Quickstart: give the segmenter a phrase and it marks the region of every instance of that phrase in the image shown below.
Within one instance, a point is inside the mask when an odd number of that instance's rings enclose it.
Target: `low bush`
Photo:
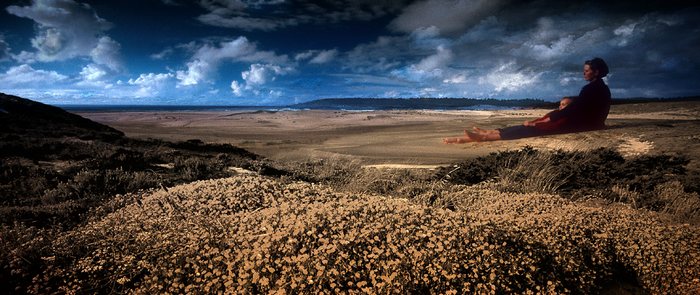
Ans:
[[[448,211],[399,198],[336,192],[328,187],[298,182],[286,183],[258,176],[237,176],[232,178],[202,181],[145,194],[132,203],[102,218],[95,219],[57,238],[51,255],[44,258],[46,265],[26,290],[31,293],[73,292],[122,293],[386,293],[406,294],[443,293],[447,294],[484,293],[598,293],[607,282],[620,279],[619,274],[630,274],[632,282],[655,294],[688,294],[700,290],[700,230],[693,226],[666,224],[660,215],[623,206],[605,207],[586,206],[551,194],[502,193],[487,184],[475,186],[451,186],[442,198],[451,198],[457,210]]]

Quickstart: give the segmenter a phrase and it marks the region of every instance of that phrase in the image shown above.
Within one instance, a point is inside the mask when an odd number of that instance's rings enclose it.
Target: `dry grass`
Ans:
[[[42,259],[47,263],[29,291],[33,293],[59,292],[144,293],[378,293],[543,293],[598,292],[600,286],[621,273],[629,273],[649,292],[659,294],[686,294],[700,290],[700,228],[689,225],[669,224],[656,213],[641,211],[625,206],[591,207],[550,194],[499,192],[491,182],[476,186],[451,186],[433,203],[453,203],[456,211],[445,210],[400,198],[338,192],[328,187],[301,182],[286,183],[258,176],[237,176],[232,178],[196,182],[138,196],[122,197],[133,200],[132,204],[60,236],[52,245],[54,253]]]
[[[558,189],[566,183],[569,176],[558,170],[554,162],[557,154],[551,153],[518,154],[509,156],[504,166],[498,167],[496,179],[499,191],[510,191],[524,193],[556,193]]]
[[[696,193],[686,193],[682,184],[677,181],[673,181],[656,186],[654,192],[659,200],[664,204],[660,211],[669,215],[674,221],[681,222],[686,222],[697,225],[700,224],[700,196]]]

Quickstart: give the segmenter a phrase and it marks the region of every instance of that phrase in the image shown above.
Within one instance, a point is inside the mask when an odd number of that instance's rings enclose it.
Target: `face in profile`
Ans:
[[[592,81],[596,79],[598,75],[598,71],[594,71],[590,66],[590,65],[585,64],[583,68],[583,72],[584,78],[586,81]]]

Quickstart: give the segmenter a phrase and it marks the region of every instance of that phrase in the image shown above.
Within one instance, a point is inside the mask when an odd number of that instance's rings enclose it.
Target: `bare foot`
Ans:
[[[488,136],[488,132],[483,130],[480,132],[475,132],[465,131],[465,136],[470,138],[474,140],[472,141],[484,141],[484,139]]]
[[[456,137],[451,137],[453,138],[443,138],[443,143],[446,144],[450,144],[457,143],[460,138]]]

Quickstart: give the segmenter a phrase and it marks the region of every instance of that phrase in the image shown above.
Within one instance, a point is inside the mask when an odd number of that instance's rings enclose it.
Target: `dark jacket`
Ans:
[[[562,110],[553,111],[550,115],[551,122],[565,119],[563,127],[569,131],[580,131],[600,129],[605,128],[605,121],[608,115],[611,103],[611,94],[609,89],[602,79],[596,79],[583,87],[580,92],[578,97],[574,98],[572,103]]]

